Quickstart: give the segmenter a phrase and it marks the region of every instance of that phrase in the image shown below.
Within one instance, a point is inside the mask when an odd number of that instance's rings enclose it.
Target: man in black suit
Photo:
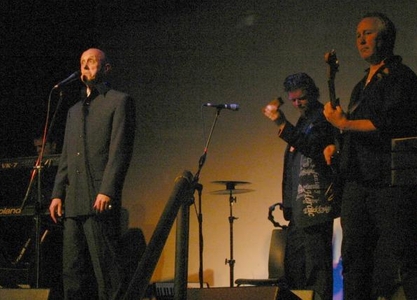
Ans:
[[[81,81],[86,85],[81,98],[68,112],[63,147],[49,210],[54,222],[59,222],[62,216],[64,227],[63,256],[63,278],[65,299],[110,299],[119,292],[124,277],[116,256],[116,250],[120,235],[120,223],[121,195],[124,181],[131,158],[135,131],[135,112],[133,100],[126,94],[112,89],[106,79],[111,67],[104,52],[92,47],[83,53],[80,60],[81,70]]]

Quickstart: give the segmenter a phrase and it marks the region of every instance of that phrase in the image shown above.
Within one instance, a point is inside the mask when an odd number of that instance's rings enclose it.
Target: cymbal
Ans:
[[[250,184],[249,182],[241,181],[214,181],[211,183],[221,184],[226,185],[226,190],[235,190],[235,186],[237,185],[246,184]]]
[[[230,193],[235,194],[247,193],[250,192],[255,191],[252,189],[228,189],[224,190],[219,190],[210,192],[211,194],[218,195],[229,195]]]
[[[239,184],[250,184],[250,182],[242,181],[212,181],[212,183],[219,184],[227,184],[225,185],[230,184],[236,185]]]

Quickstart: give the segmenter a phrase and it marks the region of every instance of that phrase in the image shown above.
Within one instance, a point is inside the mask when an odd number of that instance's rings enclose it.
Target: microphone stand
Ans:
[[[199,240],[199,278],[200,288],[203,288],[204,279],[203,276],[203,250],[204,246],[203,237],[203,229],[202,225],[203,221],[202,207],[201,194],[203,186],[198,182],[201,171],[205,163],[209,146],[213,132],[219,116],[220,112],[222,108],[218,107],[212,125],[203,153],[199,160],[198,170],[195,174],[193,180],[193,185],[195,190],[198,190],[199,194],[198,200],[199,202],[198,208]]]
[[[31,190],[37,176],[37,194],[35,206],[34,221],[35,219],[35,258],[34,260],[35,288],[39,288],[40,283],[41,251],[41,242],[45,237],[48,232],[47,229],[41,238],[41,227],[42,189],[42,171],[43,151],[44,149],[56,117],[57,112],[62,102],[63,95],[61,91],[55,112],[50,124],[48,127],[49,119],[49,109],[51,100],[51,96],[52,92],[55,88],[55,86],[51,91],[48,98],[48,110],[46,119],[44,127],[44,132],[42,140],[42,149],[33,168],[31,175],[30,181],[24,198],[20,208],[23,210],[30,195]],[[22,251],[27,249],[26,243]],[[16,263],[22,258],[16,259]]]

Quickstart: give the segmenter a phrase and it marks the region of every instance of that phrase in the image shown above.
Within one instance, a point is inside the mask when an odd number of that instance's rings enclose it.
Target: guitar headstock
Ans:
[[[329,67],[328,70],[328,77],[330,80],[334,80],[336,72],[338,72],[339,66],[339,62],[337,58],[335,50],[331,50],[331,51],[325,54],[325,60]]]
[[[335,87],[334,80],[335,82],[335,75],[339,68],[339,62],[337,58],[335,50],[333,50],[325,54],[325,60],[328,65],[328,82],[330,101],[333,108],[336,108],[339,104],[339,99],[336,98]]]

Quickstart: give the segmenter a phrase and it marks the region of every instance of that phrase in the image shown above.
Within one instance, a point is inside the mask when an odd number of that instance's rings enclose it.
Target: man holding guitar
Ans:
[[[393,54],[396,35],[395,25],[382,13],[372,13],[364,16],[358,24],[356,34],[356,44],[360,55],[369,65],[367,73],[353,90],[347,112],[344,112],[340,106],[333,107],[330,102],[325,105],[324,114],[329,122],[339,129],[343,137],[343,142],[340,152],[340,168],[344,183],[341,214],[341,222],[343,231],[342,254],[344,285],[344,299],[348,300],[391,299],[401,285],[408,300],[417,298],[417,194],[414,186],[392,186],[390,177],[391,157],[391,139],[410,136],[417,136],[417,75],[401,62],[401,57]]]

